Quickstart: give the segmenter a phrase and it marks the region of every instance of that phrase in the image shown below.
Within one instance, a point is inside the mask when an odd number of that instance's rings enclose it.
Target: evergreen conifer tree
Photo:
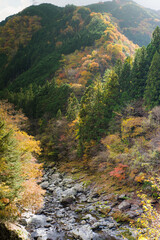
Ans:
[[[78,114],[79,110],[79,103],[74,93],[71,93],[69,99],[68,99],[67,114],[67,118],[70,122],[71,121],[75,120]]]
[[[119,77],[120,93],[122,101],[126,101],[130,99],[131,85],[131,68],[132,60],[129,56],[125,61],[122,67]]]
[[[146,106],[150,109],[155,106],[160,104],[160,55],[157,51],[154,56],[150,67],[149,70],[148,74],[146,87],[144,97],[145,102]]]
[[[81,100],[79,116],[79,127],[78,132],[79,144],[80,152],[82,153],[84,149],[85,143],[86,142],[88,142],[92,140],[99,140],[107,130],[109,122],[113,115],[113,111],[117,105],[117,104],[119,100],[119,88],[118,77],[116,73],[112,70],[113,71],[107,71],[104,76],[103,83],[98,78],[94,86],[90,86],[87,88],[85,93]]]
[[[160,47],[160,27],[158,26],[157,26],[154,31],[152,35],[152,39],[151,42],[154,47],[155,47],[156,51],[158,51],[159,53]]]
[[[113,109],[116,107],[117,103],[119,104],[120,102],[120,88],[118,80],[118,76],[115,72],[114,70],[107,70],[105,73],[103,78],[104,82],[104,102],[105,102],[108,115],[108,117],[106,116],[109,120],[111,118]]]
[[[80,154],[82,154],[84,150],[84,144],[88,139],[88,141],[91,140],[91,135],[90,131],[92,126],[92,115],[94,100],[94,96],[95,94],[93,86],[90,85],[86,90],[81,100],[80,106],[79,119],[78,137],[79,141],[79,150]]]
[[[149,65],[147,59],[147,52],[145,47],[143,46],[142,48],[137,50],[137,51],[133,65],[132,71],[131,74],[131,79],[132,83],[131,88],[131,95],[133,99],[142,99],[144,94],[144,90],[146,85],[147,73],[148,73]]]
[[[22,178],[20,173],[21,173],[20,153],[18,151],[16,145],[16,141],[14,137],[13,136],[13,132],[7,128],[5,122],[1,120],[0,121],[0,199],[8,199],[8,202],[14,199],[17,195],[20,189],[21,185]],[[4,209],[2,208],[6,206],[5,205],[2,200],[1,202],[0,200],[0,209]]]

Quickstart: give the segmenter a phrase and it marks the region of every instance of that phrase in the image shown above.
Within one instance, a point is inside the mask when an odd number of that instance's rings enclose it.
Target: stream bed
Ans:
[[[118,209],[127,211],[129,216],[133,218],[142,213],[142,211],[138,205],[131,204],[131,203],[121,198],[124,196],[119,196],[119,200],[117,202],[107,201],[108,196],[100,196],[92,190],[84,187],[82,183],[72,179],[65,174],[58,173],[56,169],[48,168],[43,177],[41,185],[46,191],[43,208],[36,214],[21,219],[21,221],[29,233],[31,240],[71,240],[75,239],[88,240],[120,240],[124,239],[121,234],[125,232],[131,231],[129,225],[117,223],[112,217],[112,213]]]

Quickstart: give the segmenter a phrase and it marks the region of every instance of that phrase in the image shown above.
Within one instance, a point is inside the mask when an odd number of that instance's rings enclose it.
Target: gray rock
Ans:
[[[97,219],[90,214],[88,214],[84,216],[83,219],[84,220],[89,220],[91,222],[95,222],[96,220]]]
[[[107,226],[108,228],[108,226],[110,223],[111,222],[107,222],[102,220],[103,221],[96,222],[92,225],[92,229],[99,229],[100,228],[101,229]],[[113,224],[113,223],[112,222],[112,224]]]
[[[39,228],[44,227],[44,226],[46,223],[46,216],[44,215],[35,215],[28,221],[28,225],[30,226],[34,226],[35,228]]]
[[[87,198],[83,193],[80,197],[80,203],[85,202],[87,202]]]
[[[123,201],[120,205],[119,203],[118,209],[121,210],[125,210],[131,207],[131,203],[125,200],[126,201]]]
[[[117,223],[109,222],[108,221],[107,227],[110,229],[117,227]]]
[[[89,225],[85,225],[79,228],[77,228],[71,231],[72,235],[77,239],[79,238],[83,240],[92,240],[93,238],[93,231],[92,231],[90,226]]]
[[[54,192],[56,188],[55,186],[50,186],[52,187],[48,187],[48,189],[50,192]]]
[[[47,181],[48,181],[48,176],[46,175],[44,175],[41,180],[42,182]]]
[[[139,205],[133,204],[131,207],[131,211],[135,211],[140,209]]]
[[[82,184],[75,184],[73,188],[74,188],[77,193],[80,192],[84,192],[84,188]]]
[[[126,194],[122,194],[118,196],[118,200],[123,200],[127,197]]]
[[[63,209],[56,212],[56,217],[59,218],[63,218],[65,215],[65,211]]]
[[[58,187],[57,187],[54,193],[55,193],[56,196],[59,200],[61,197],[63,192],[62,188]]]
[[[115,200],[117,200],[118,197],[113,193],[109,194],[104,196],[102,196],[101,200],[105,201],[110,200],[110,201]]]
[[[63,196],[70,195],[71,195],[75,196],[76,194],[76,190],[73,188],[69,189],[68,189],[63,192]]]
[[[31,234],[31,236],[33,239],[46,240],[47,238],[46,229],[44,228],[38,228],[40,229],[36,229],[38,230],[34,232]]]
[[[83,208],[84,207],[77,207],[75,210],[75,212],[79,213],[82,212]]]
[[[133,211],[129,211],[125,214],[130,218],[134,218],[140,216],[143,212],[143,210],[141,209]]]
[[[95,230],[99,228],[101,226],[100,222],[96,222],[90,227],[94,230]]]
[[[61,203],[61,204],[65,206],[66,205],[73,203],[73,202],[75,199],[75,197],[73,196],[64,196],[63,198],[62,196]]]
[[[46,222],[52,222],[53,218],[52,220],[52,217],[47,217],[46,220]]]
[[[40,184],[40,185],[43,189],[47,189],[49,185],[49,182],[47,181],[45,181]]]
[[[74,183],[73,179],[69,178],[65,178],[63,181],[63,185],[64,185],[68,186],[69,184],[69,186]]]
[[[51,183],[48,188],[48,190],[52,192],[56,190],[57,186],[56,187],[54,183]]]
[[[123,240],[124,238],[123,237],[119,237],[120,232],[116,231],[113,231],[108,229],[104,229],[103,231],[105,238],[105,240]]]
[[[99,222],[100,224],[100,226],[104,226],[105,228],[105,226],[110,229],[115,228],[116,228],[118,224],[116,224],[118,223],[112,220],[113,219],[108,219],[108,221],[105,221],[103,220]]]
[[[63,204],[63,205],[72,203],[75,199],[76,192],[74,188],[70,188],[72,189],[68,189],[62,192],[60,200],[61,204]]]
[[[50,176],[50,177],[52,181],[55,181],[60,180],[60,174],[59,173],[55,173]]]
[[[134,218],[138,216],[140,214],[137,215],[136,211],[129,211],[125,214],[130,218]]]
[[[139,206],[134,205],[129,203],[129,201],[123,201],[120,205],[119,199],[122,200],[125,195],[120,195],[118,199],[115,203],[115,196],[108,196],[108,201],[107,201],[97,194],[92,191],[88,188],[84,188],[82,184],[75,181],[66,175],[55,172],[50,168],[48,168],[42,183],[47,190],[47,193],[45,197],[45,203],[42,209],[42,213],[38,216],[36,215],[28,225],[31,230],[32,235],[33,239],[45,240],[50,239],[65,239],[67,233],[67,237],[70,237],[78,240],[108,240],[121,239],[114,237],[121,232],[117,231],[119,225],[110,217],[104,217],[99,214],[99,209],[105,210],[105,208],[117,211],[117,207],[112,209],[112,202],[115,206],[117,204],[119,209],[122,210],[128,209],[125,212],[131,216],[135,214],[133,209],[140,210]]]
[[[43,226],[46,228],[52,227],[51,226],[51,224],[49,223],[47,223]]]

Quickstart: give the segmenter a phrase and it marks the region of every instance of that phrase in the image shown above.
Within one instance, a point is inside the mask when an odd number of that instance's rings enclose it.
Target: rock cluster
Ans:
[[[78,183],[78,181],[72,179],[64,174],[59,173],[55,168],[47,168],[41,184],[42,188],[46,189],[46,194],[43,208],[36,214],[26,220],[21,219],[22,222],[25,222],[26,228],[30,233],[30,239],[37,240],[64,240],[70,239],[93,240],[120,240],[124,238],[121,236],[122,232],[129,229],[129,225],[123,224],[123,231],[121,228],[122,224],[113,219],[113,214],[117,211],[125,212],[126,216],[133,218],[138,216],[142,211],[139,206],[132,203],[123,196],[116,197],[115,202],[105,199],[110,199],[110,196],[100,196],[88,188],[85,188],[82,183]]]

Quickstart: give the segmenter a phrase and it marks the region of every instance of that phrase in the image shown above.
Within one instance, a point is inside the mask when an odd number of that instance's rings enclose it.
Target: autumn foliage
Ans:
[[[117,178],[121,181],[123,179],[125,179],[125,169],[129,166],[127,165],[126,165],[119,163],[117,167],[115,167],[113,171],[109,172],[109,175]]]
[[[117,30],[117,26],[114,26],[111,22],[111,20],[108,14],[94,13],[90,13],[91,18],[92,18],[91,22],[95,22],[95,24],[99,21],[106,28],[103,35],[99,39],[95,41],[95,46],[93,51],[93,47],[87,47],[82,50],[77,50],[73,53],[69,55],[63,56],[63,59],[61,61],[61,67],[56,73],[56,82],[59,84],[65,83],[76,84],[80,84],[84,86],[89,83],[95,79],[95,74],[99,73],[103,75],[106,69],[114,65],[118,59],[124,60],[127,55],[132,55],[137,47],[137,46],[132,43],[123,35]],[[77,17],[78,19],[78,14]]]
[[[42,174],[42,164],[38,164],[35,157],[40,153],[40,144],[33,137],[29,135],[21,129],[24,128],[26,119],[23,114],[19,111],[15,111],[12,105],[5,102],[0,102],[0,218],[3,219],[10,218],[14,218],[19,215],[23,212],[24,208],[34,211],[40,207],[43,201],[43,197],[44,192],[38,184],[41,178]]]
[[[6,26],[0,26],[0,53],[6,53],[9,57],[10,59],[16,53],[19,47],[19,45],[26,46],[29,41],[31,40],[33,33],[40,29],[41,25],[40,24],[40,18],[37,16],[32,16],[34,17],[28,16],[16,16],[12,18],[4,25]]]

